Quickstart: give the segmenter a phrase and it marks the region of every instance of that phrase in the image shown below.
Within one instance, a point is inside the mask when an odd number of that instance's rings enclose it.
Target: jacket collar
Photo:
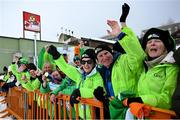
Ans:
[[[88,77],[92,76],[97,73],[96,67],[96,65],[88,75],[85,76]],[[82,69],[78,68],[77,69],[82,75],[84,71]]]
[[[174,57],[173,56],[174,52],[172,51],[170,51],[166,56],[160,63],[171,63],[171,64],[175,63]]]

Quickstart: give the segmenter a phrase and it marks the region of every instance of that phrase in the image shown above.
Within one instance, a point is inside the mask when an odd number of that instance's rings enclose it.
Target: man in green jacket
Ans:
[[[120,18],[121,26],[122,24],[122,29],[120,29],[120,28],[117,21],[111,20],[107,20],[107,24],[111,27],[112,31],[107,30],[109,34],[114,37],[117,37],[118,41],[114,44],[114,50],[117,50],[118,52],[114,54],[113,53],[112,49],[106,45],[100,45],[95,48],[96,58],[97,56],[98,63],[102,65],[102,67],[98,69],[103,78],[103,80],[107,95],[106,96],[102,96],[103,92],[101,88],[97,88],[94,92],[95,97],[99,100],[107,104],[108,100],[103,100],[106,99],[102,97],[114,98],[115,101],[117,97],[117,95],[120,100],[119,104],[123,104],[120,102],[123,100],[124,96],[121,95],[127,93],[127,96],[135,96],[137,93],[137,85],[139,77],[139,72],[138,72],[141,66],[138,63],[144,59],[145,55],[144,51],[142,50],[141,46],[137,37],[129,27],[127,27],[125,22],[130,8],[126,3],[122,7],[122,14]],[[111,109],[114,104],[114,103],[118,103],[116,101],[115,102],[110,102],[110,115],[112,119],[123,119],[124,117],[124,112],[123,105],[119,105],[123,107],[117,109],[117,111]],[[122,109],[119,112],[118,109]]]
[[[106,45],[100,45],[95,48],[95,51],[97,59],[99,64],[103,64],[99,71],[103,77],[105,87],[107,92],[107,96],[110,97],[118,96],[118,94],[127,91],[131,92],[135,94],[137,93],[137,85],[139,74],[138,76],[137,72],[141,66],[138,63],[144,59],[145,55],[144,51],[142,50],[141,46],[137,37],[129,27],[127,27],[125,21],[127,16],[129,12],[129,7],[126,3],[123,8],[123,13],[122,13],[120,21],[122,26],[122,30],[120,28],[117,21],[112,20],[108,20],[107,23],[111,28],[113,30],[108,32],[110,35],[118,38],[116,45],[118,45],[121,50],[119,53],[113,54],[112,49]]]

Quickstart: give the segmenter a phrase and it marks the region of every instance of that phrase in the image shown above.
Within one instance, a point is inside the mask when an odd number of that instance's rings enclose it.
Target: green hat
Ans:
[[[80,58],[79,56],[78,56],[74,56],[73,60],[74,62],[81,59]]]
[[[28,58],[22,57],[24,58],[22,58],[19,60],[20,64],[28,64]]]

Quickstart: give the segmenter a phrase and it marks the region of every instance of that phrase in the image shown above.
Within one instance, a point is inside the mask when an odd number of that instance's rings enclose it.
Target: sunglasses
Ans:
[[[83,64],[83,65],[87,63],[88,64],[92,64],[93,62],[93,60],[86,60],[88,61],[81,60],[81,64]]]

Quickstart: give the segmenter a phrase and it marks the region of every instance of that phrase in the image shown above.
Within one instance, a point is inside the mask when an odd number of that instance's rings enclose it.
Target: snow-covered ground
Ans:
[[[0,113],[0,119],[1,120],[13,120],[10,116],[3,118],[1,118],[4,114],[7,114],[5,113]],[[7,108],[7,104],[4,104],[0,103],[0,112],[6,109]],[[4,97],[2,96],[0,96],[0,101],[4,99]]]

